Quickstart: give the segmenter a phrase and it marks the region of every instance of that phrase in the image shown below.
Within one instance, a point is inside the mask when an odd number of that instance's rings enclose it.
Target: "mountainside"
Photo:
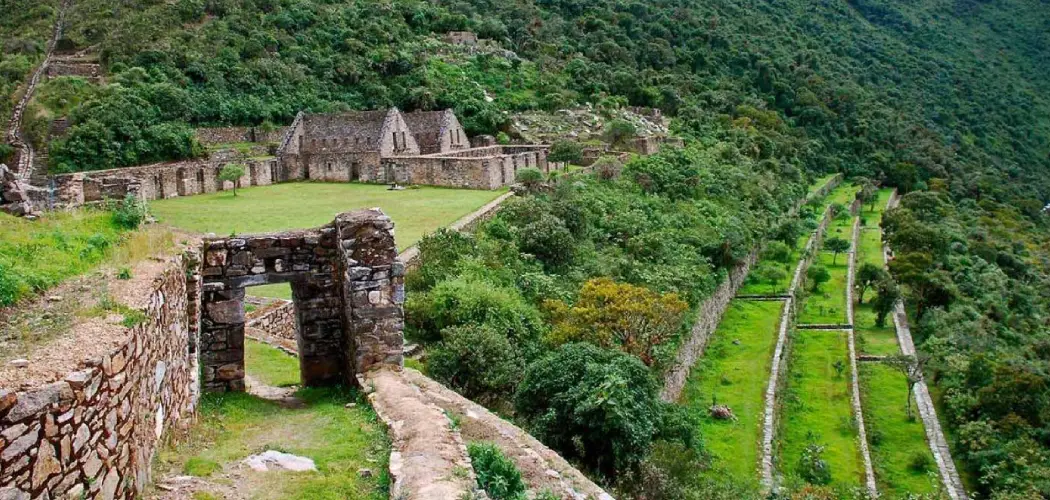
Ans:
[[[887,213],[883,228],[898,258],[890,269],[913,308],[918,349],[931,356],[926,370],[941,400],[961,467],[983,498],[1050,498],[1050,218],[1044,209],[1050,201],[1050,0],[711,0],[595,1],[586,0],[121,0],[73,0],[66,11],[67,31],[58,49],[102,62],[105,84],[60,77],[39,88],[27,126],[43,141],[49,118],[69,116],[69,135],[50,145],[51,169],[56,172],[107,168],[200,155],[193,126],[287,124],[297,112],[398,107],[405,110],[453,108],[470,135],[510,131],[514,112],[536,116],[591,105],[593,109],[644,106],[660,108],[688,149],[662,154],[627,170],[649,181],[623,190],[597,186],[575,199],[602,206],[602,236],[650,224],[654,231],[630,243],[600,240],[567,200],[546,202],[537,222],[523,209],[505,218],[504,239],[519,238],[515,224],[560,228],[607,254],[572,263],[566,247],[528,262],[557,277],[559,297],[571,302],[585,278],[608,275],[663,292],[680,291],[694,306],[730,266],[777,229],[770,227],[804,191],[804,179],[834,172],[871,179],[905,194],[901,209]],[[44,48],[59,0],[9,0],[4,10],[19,14],[0,21],[0,89],[5,113]],[[661,275],[629,259],[671,260],[670,233],[680,236],[679,247],[704,251],[660,268]],[[496,45],[472,49],[443,42],[446,31],[471,30]],[[696,226],[718,219],[693,236],[682,236],[682,225]],[[549,290],[537,288],[529,300],[541,303]],[[649,208],[624,212],[618,204]]]

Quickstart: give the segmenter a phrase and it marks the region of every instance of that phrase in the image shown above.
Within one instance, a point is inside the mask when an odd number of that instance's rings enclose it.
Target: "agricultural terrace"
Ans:
[[[732,301],[721,320],[703,356],[692,369],[680,402],[700,421],[700,430],[707,448],[716,458],[713,468],[704,473],[712,477],[729,475],[736,482],[758,489],[758,470],[766,389],[776,342],[784,300],[750,300],[739,298]],[[745,285],[740,290],[740,295],[766,295],[786,292],[806,241],[813,235],[811,230],[798,237],[793,249],[784,245],[767,247]],[[809,194],[811,203],[802,210],[802,218],[810,229],[817,227],[816,215],[822,212],[831,199],[816,199],[816,193],[836,176],[828,176],[815,182]],[[773,287],[762,277],[764,266],[775,266],[783,270],[784,277],[779,277]],[[716,419],[709,409],[716,404],[732,409],[734,419]]]
[[[936,464],[928,446],[922,421],[918,417],[914,397],[911,403],[912,417],[908,413],[906,403],[908,397],[907,380],[904,375],[890,366],[876,361],[860,363],[859,370],[862,392],[862,404],[876,476],[880,493],[886,498],[904,498],[911,494],[933,493],[940,484]],[[855,308],[855,332],[858,339],[859,353],[880,356],[899,354],[900,350],[892,321],[889,317],[882,328],[875,324],[876,316],[870,303],[876,292],[867,290],[862,304],[858,293]],[[881,219],[892,190],[882,189],[875,200],[864,205],[861,215],[863,222],[858,243],[857,270],[865,263],[883,267]]]
[[[784,392],[779,396],[778,443],[778,469],[788,477],[790,482],[826,483],[837,490],[842,491],[862,485],[863,464],[859,450],[858,435],[850,401],[850,369],[846,331],[839,330],[811,330],[795,329],[793,334],[787,368],[788,373]],[[841,205],[824,234],[821,248],[813,258],[811,267],[822,266],[829,271],[830,279],[813,290],[813,280],[808,280],[798,295],[799,301],[796,324],[843,324],[847,321],[845,305],[848,274],[848,252],[842,251],[836,256],[828,248],[828,242],[832,237],[850,241],[853,218],[847,208],[855,198],[859,187],[843,185],[834,190],[826,200],[827,205]],[[825,461],[829,469],[823,474],[812,465],[821,460]]]
[[[172,198],[153,202],[150,208],[159,221],[184,230],[221,235],[260,233],[316,227],[330,222],[335,214],[358,209],[379,207],[395,222],[397,242],[401,251],[412,246],[425,234],[452,223],[503,194],[504,190],[487,191],[430,187],[422,187],[393,191],[382,185],[347,183],[317,183],[303,182],[237,189],[236,196],[230,191],[187,197]],[[254,295],[290,299],[290,287],[286,284],[253,287],[249,292]]]

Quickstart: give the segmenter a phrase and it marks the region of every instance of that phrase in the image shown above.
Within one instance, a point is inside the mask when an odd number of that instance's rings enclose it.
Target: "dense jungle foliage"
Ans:
[[[75,0],[68,12],[68,47],[93,49],[108,72],[106,86],[56,81],[39,98],[40,114],[68,114],[73,125],[67,138],[50,146],[54,171],[98,169],[201,154],[190,127],[201,125],[287,123],[298,110],[326,111],[395,105],[407,110],[453,107],[471,134],[504,131],[514,110],[554,110],[576,104],[659,106],[691,147],[630,163],[620,178],[554,182],[552,188],[517,202],[473,239],[444,234],[424,242],[425,265],[414,278],[410,317],[416,335],[441,343],[443,378],[494,404],[521,406],[530,427],[553,442],[566,442],[534,412],[538,385],[525,384],[550,355],[579,366],[579,386],[543,389],[568,392],[582,408],[601,410],[580,391],[636,376],[640,366],[659,374],[679,338],[664,335],[648,365],[636,356],[607,361],[628,338],[616,333],[597,339],[570,333],[583,321],[616,323],[615,319],[591,317],[582,290],[629,285],[681,299],[693,308],[757,242],[799,229],[779,224],[816,174],[836,171],[869,178],[907,193],[902,209],[886,215],[887,235],[899,256],[892,270],[910,300],[920,350],[932,356],[928,366],[943,403],[959,463],[981,496],[1001,498],[1050,497],[1050,230],[1044,208],[1050,198],[1050,6],[1046,0],[710,1],[461,0],[384,2],[376,0]],[[623,440],[609,464],[577,449],[567,453],[613,480],[641,475],[670,497],[737,495],[737,486],[684,484],[675,474],[673,446],[703,459],[699,438],[683,434],[680,416],[654,402],[632,407],[638,418],[606,415]],[[40,58],[58,1],[6,0],[1,28],[0,91],[13,100],[17,83]],[[444,31],[470,29],[506,48],[472,53],[439,42]],[[552,349],[561,340],[594,341],[607,349],[593,353],[573,341]],[[491,355],[498,370],[476,370]],[[581,412],[577,421],[607,421]]]

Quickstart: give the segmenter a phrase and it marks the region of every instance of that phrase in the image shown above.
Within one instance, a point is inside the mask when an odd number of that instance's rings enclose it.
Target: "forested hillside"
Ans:
[[[408,110],[453,107],[471,134],[503,132],[514,110],[556,110],[577,104],[654,106],[663,110],[690,147],[631,164],[614,187],[594,182],[541,195],[502,216],[478,243],[455,242],[486,257],[477,261],[442,260],[417,286],[430,298],[483,296],[522,307],[510,339],[534,347],[554,324],[573,340],[568,308],[602,287],[587,280],[604,276],[678,296],[694,307],[759,240],[775,236],[791,242],[799,235],[776,224],[804,191],[805,181],[833,171],[868,178],[906,193],[902,209],[887,214],[884,229],[898,257],[891,269],[912,305],[919,350],[932,356],[927,368],[940,395],[961,465],[983,497],[1050,497],[1050,222],[1043,208],[1050,202],[1050,1],[1044,0],[712,0],[530,0],[375,1],[363,0],[73,0],[69,12],[66,47],[98,55],[107,73],[105,86],[58,79],[40,89],[39,116],[69,114],[69,136],[51,145],[52,171],[90,170],[200,154],[191,132],[193,126],[287,124],[299,110],[324,111],[395,106]],[[58,0],[6,0],[3,10],[25,15],[1,20],[0,92],[13,100],[17,83],[39,61]],[[491,341],[495,352],[508,343],[507,324],[488,329],[436,313],[450,304],[418,300],[418,329],[436,335],[443,327],[481,328],[456,333],[465,345]],[[471,30],[505,48],[471,53],[439,41],[448,30]],[[478,392],[506,393],[535,352],[524,352]],[[615,464],[585,457],[596,470],[613,479],[647,454],[620,450]],[[661,433],[651,421],[642,448]],[[598,356],[580,350],[565,357]]]

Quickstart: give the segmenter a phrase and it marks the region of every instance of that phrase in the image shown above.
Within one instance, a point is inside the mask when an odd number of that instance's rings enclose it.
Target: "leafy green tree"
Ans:
[[[880,266],[865,261],[857,271],[856,280],[856,285],[858,289],[858,303],[863,304],[865,295],[868,289],[873,287],[878,282],[889,277],[888,273]]]
[[[548,161],[559,162],[564,162],[572,164],[577,164],[583,159],[583,146],[579,142],[571,140],[558,140],[553,143],[547,157]]]
[[[876,326],[880,328],[884,327],[886,316],[893,311],[901,296],[899,288],[896,282],[888,276],[885,276],[874,284],[876,295],[872,302],[872,306],[876,314]]]
[[[907,387],[906,408],[906,414],[909,419],[914,419],[911,403],[915,384],[921,382],[923,378],[925,364],[929,358],[925,356],[918,356],[899,354],[886,357],[881,362],[894,369],[903,375]]]
[[[543,185],[545,178],[543,172],[536,168],[531,167],[527,168],[524,168],[518,171],[516,177],[516,181],[521,184],[531,193],[535,193]]]
[[[533,306],[525,301],[518,290],[486,281],[461,277],[450,280],[442,281],[427,292],[414,294],[405,303],[406,323],[410,334],[424,340],[433,341],[442,339],[443,332],[450,327],[469,325],[486,325],[508,337],[513,343],[523,348],[538,341],[546,329],[539,311]]]
[[[218,177],[219,180],[225,182],[231,182],[233,185],[233,195],[237,197],[237,187],[239,186],[240,180],[245,174],[245,169],[240,164],[228,164],[220,170]]]
[[[821,265],[811,265],[807,270],[807,278],[811,285],[811,291],[818,291],[821,285],[830,280],[831,276],[827,268]]]
[[[762,258],[768,260],[785,264],[791,263],[792,254],[791,249],[787,244],[782,241],[772,241],[762,250]]]
[[[637,133],[637,128],[633,123],[623,120],[613,120],[607,124],[604,133],[605,140],[615,147],[621,147],[625,145],[632,139],[636,137]]]
[[[780,282],[782,280],[787,277],[787,273],[782,267],[772,263],[761,263],[756,269],[752,271],[753,275],[761,282],[770,285],[772,293],[777,293],[777,286]]]
[[[833,265],[837,264],[837,256],[841,253],[848,252],[851,247],[850,241],[839,237],[831,237],[824,241],[824,249],[833,253]]]
[[[566,457],[581,463],[612,478],[633,468],[645,457],[653,440],[660,432],[666,410],[658,395],[658,387],[643,363],[633,356],[614,350],[606,350],[590,344],[581,343],[563,345],[530,365],[515,395],[515,410],[536,436]]]
[[[869,206],[869,211],[874,208],[874,204],[877,199],[878,190],[874,183],[869,178],[858,178],[853,182],[860,187],[856,195],[856,199],[860,202],[861,205],[868,204]]]

